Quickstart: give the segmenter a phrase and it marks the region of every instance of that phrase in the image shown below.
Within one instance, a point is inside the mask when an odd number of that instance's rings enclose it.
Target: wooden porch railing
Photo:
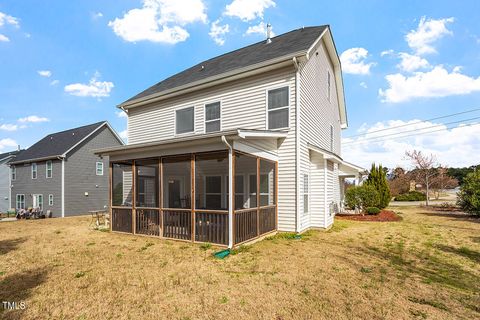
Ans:
[[[268,207],[264,207],[260,208],[259,215],[260,215],[259,219],[260,227],[259,225],[260,233],[261,234],[262,234],[270,232],[274,230],[275,230],[276,226],[276,206],[272,206]]]
[[[148,209],[136,208],[136,233],[139,234],[154,236],[160,236],[161,220],[160,211],[157,209]]]
[[[207,212],[197,211],[195,215],[195,241],[212,243],[228,245],[228,212]]]
[[[191,240],[191,210],[186,210],[166,209],[162,211],[163,215],[163,237],[176,239],[187,240]]]
[[[112,215],[112,230],[115,231],[130,233],[133,233],[132,226],[132,209],[130,208],[113,208],[111,209]]]

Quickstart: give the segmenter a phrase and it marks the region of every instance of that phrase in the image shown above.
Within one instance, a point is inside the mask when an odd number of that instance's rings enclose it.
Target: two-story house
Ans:
[[[8,211],[11,207],[10,206],[10,200],[11,196],[10,191],[11,190],[10,172],[9,164],[21,150],[16,150],[18,151],[13,151],[0,154],[0,213],[4,213]]]
[[[231,247],[276,231],[301,232],[309,228],[329,228],[341,203],[343,181],[344,177],[357,177],[363,169],[344,161],[341,156],[341,130],[348,127],[340,63],[329,26],[317,26],[298,29],[202,62],[158,83],[119,105],[128,115],[128,145],[96,150],[97,155],[110,155],[112,186],[112,230],[200,242],[211,242]]]
[[[48,135],[27,149],[18,154],[14,160],[10,162],[11,207],[16,209],[39,208],[45,212],[49,209],[53,217],[62,217],[83,214],[88,214],[88,210],[99,210],[108,205],[109,189],[108,166],[109,162],[108,157],[100,158],[94,155],[93,149],[123,145],[123,141],[106,121],[96,123]]]

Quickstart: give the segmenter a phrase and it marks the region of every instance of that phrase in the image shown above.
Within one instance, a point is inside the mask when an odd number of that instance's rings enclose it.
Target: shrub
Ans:
[[[379,214],[381,210],[379,208],[375,207],[367,207],[365,211],[370,215],[374,215]]]
[[[477,170],[471,173],[470,173],[464,178],[463,183],[458,194],[458,198],[457,203],[464,211],[478,215],[480,215],[480,170]]]
[[[379,194],[373,186],[369,185],[361,185],[363,186],[358,186],[350,188],[346,191],[345,197],[346,205],[351,208],[358,208],[362,210],[369,207],[375,207],[379,205],[380,199]]]
[[[424,201],[426,200],[426,196],[424,193],[417,191],[411,191],[409,192],[395,197],[395,201]]]
[[[379,200],[377,204],[371,206],[376,206],[381,209],[387,207],[391,199],[391,195],[386,176],[386,173],[382,165],[377,166],[373,163],[370,172],[365,184],[374,187],[377,192],[379,196]]]

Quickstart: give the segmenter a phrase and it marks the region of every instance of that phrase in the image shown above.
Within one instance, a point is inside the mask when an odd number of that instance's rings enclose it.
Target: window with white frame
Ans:
[[[304,174],[303,177],[303,211],[304,213],[308,213],[309,211],[309,176],[308,174]]]
[[[37,165],[36,163],[32,163],[31,166],[31,178],[33,179],[37,179]]]
[[[25,195],[23,194],[17,194],[16,197],[16,208],[17,210],[21,209],[25,209]]]
[[[176,134],[180,134],[192,132],[194,131],[194,107],[189,107],[187,108],[179,109],[175,111],[175,132]]]
[[[104,166],[103,162],[99,161],[97,161],[96,164],[96,175],[103,176],[104,172]]]
[[[53,194],[49,194],[48,197],[48,204],[49,206],[53,206],[54,202],[53,201]]]
[[[51,160],[50,160],[46,162],[46,178],[52,178],[53,169],[53,165]]]
[[[330,125],[330,151],[333,152],[334,150],[334,126],[332,125]]]
[[[327,71],[327,98],[329,102],[331,98],[331,75],[329,71]]]
[[[16,168],[15,166],[11,166],[11,180],[14,181],[16,180]]]
[[[219,131],[221,130],[221,106],[220,102],[216,102],[214,103],[206,104],[205,107],[205,133]]]
[[[269,90],[267,94],[267,115],[268,129],[272,129],[287,128],[289,125],[289,86],[285,87]]]

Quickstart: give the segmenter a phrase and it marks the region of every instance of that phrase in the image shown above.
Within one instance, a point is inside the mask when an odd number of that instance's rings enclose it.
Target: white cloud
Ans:
[[[119,131],[119,135],[122,139],[127,140],[128,140],[128,129],[126,129],[124,130],[120,132]]]
[[[374,63],[366,63],[365,60],[368,55],[368,51],[363,48],[352,48],[346,50],[340,55],[340,59],[342,64],[342,68],[343,72],[353,74],[365,75],[370,73],[370,68],[376,64]]]
[[[425,59],[421,57],[403,52],[402,52],[398,54],[401,60],[401,62],[396,66],[399,68],[404,71],[411,72],[428,67],[429,66],[429,62]]]
[[[8,37],[2,34],[0,34],[0,42],[9,42],[10,40]]]
[[[17,147],[17,145],[18,145],[16,141],[10,138],[3,138],[5,139],[0,139],[0,150],[2,150],[8,147]]]
[[[127,116],[126,112],[119,110],[121,111],[117,111],[116,113],[117,117],[122,118],[127,118]]]
[[[54,86],[58,84],[59,84],[60,81],[56,79],[54,81],[53,79],[50,83],[50,85]]]
[[[19,122],[24,123],[33,123],[46,122],[50,121],[49,119],[45,117],[40,117],[35,115],[31,115],[26,117],[18,119]]]
[[[18,27],[19,26],[19,22],[18,18],[11,16],[2,12],[0,12],[0,27],[4,26],[5,25],[10,25]]]
[[[416,30],[412,30],[404,37],[410,47],[418,54],[422,54],[435,53],[437,50],[433,47],[433,43],[440,39],[446,35],[452,35],[453,33],[447,29],[446,24],[455,22],[453,17],[435,20],[436,19],[426,19],[426,17],[422,17]]]
[[[408,101],[414,98],[421,98],[444,97],[454,95],[459,95],[468,94],[473,92],[480,91],[480,77],[476,78],[470,77],[460,73],[460,68],[454,68],[450,73],[441,65],[434,67],[431,71],[425,72],[417,72],[410,76],[406,76],[399,73],[395,74],[390,74],[385,77],[390,87],[385,90],[379,89],[379,95],[383,98],[383,102],[399,103]]]
[[[471,156],[480,153],[480,123],[473,125],[460,125],[451,129],[440,123],[424,122],[417,120],[406,121],[400,120],[389,120],[391,121],[380,122],[368,128],[367,132],[409,124],[409,126],[376,133],[371,133],[361,137],[343,139],[342,157],[353,161],[357,164],[368,168],[372,162],[381,163],[390,168],[394,167],[398,165],[409,168],[410,163],[404,156],[405,151],[416,149],[428,154],[435,154],[439,162],[444,165],[453,166],[469,166],[474,164],[478,164],[478,159]],[[362,142],[365,138],[370,138],[393,133],[403,132],[409,130],[417,130],[418,133],[438,130],[447,129],[443,131],[432,132],[424,135],[418,134],[407,137],[395,139],[386,137],[379,141],[373,140]],[[422,129],[432,126],[439,126],[431,129]],[[405,136],[413,133],[412,132],[398,135]]]
[[[18,129],[18,125],[12,124],[1,124],[0,126],[0,130],[9,131],[16,131]]]
[[[235,17],[239,18],[244,21],[250,21],[259,18],[263,19],[265,9],[276,6],[276,3],[272,0],[234,0],[226,6],[224,14],[228,16]]]
[[[389,50],[385,50],[381,52],[381,57],[388,56],[386,55],[391,55],[395,52],[394,51],[393,49],[387,49]]]
[[[114,85],[112,82],[104,81],[97,81],[100,76],[100,72],[96,72],[90,80],[88,84],[76,83],[70,84],[65,86],[64,89],[65,92],[75,96],[86,97],[98,97],[96,98],[104,97],[108,97]]]
[[[183,27],[188,24],[196,22],[207,22],[206,8],[202,0],[185,0],[181,1],[171,0],[144,0],[142,9],[135,8],[129,11],[122,17],[109,22],[108,24],[118,36],[129,42],[144,41],[148,41],[172,44],[184,41],[189,37],[188,31]]]
[[[52,74],[52,72],[48,70],[41,70],[37,71],[38,74],[43,77],[50,77]]]
[[[248,28],[246,32],[245,33],[246,35],[257,34],[264,36],[266,36],[267,30],[267,24],[262,21],[258,25],[250,26]],[[271,27],[272,29],[270,36],[274,38],[275,34],[273,31],[273,27]]]
[[[368,87],[366,83],[364,82],[360,82],[360,84],[359,85],[364,88],[367,89]]]
[[[93,12],[91,15],[92,19],[94,19],[95,20],[103,17],[103,13],[101,12]]]
[[[209,33],[210,37],[214,40],[216,44],[222,46],[225,42],[225,34],[227,34],[230,30],[229,31],[229,26],[228,24],[222,25],[218,25],[220,24],[220,20],[215,20],[211,25],[210,31]]]

